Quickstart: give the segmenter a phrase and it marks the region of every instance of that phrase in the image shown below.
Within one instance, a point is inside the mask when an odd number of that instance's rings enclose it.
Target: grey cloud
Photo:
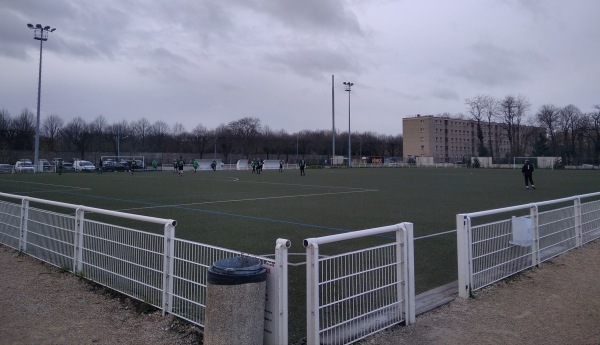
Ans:
[[[432,91],[432,96],[433,96],[440,99],[447,100],[452,100],[452,101],[456,100],[460,100],[460,98],[458,94],[455,90],[443,87],[439,87],[441,88],[437,88]]]
[[[353,73],[359,73],[362,69],[359,64],[350,55],[337,51],[322,49],[316,49],[309,48],[305,49],[299,49],[291,50],[278,54],[271,54],[267,56],[268,60],[272,62],[276,65],[281,66],[292,71],[301,76],[319,80],[325,75],[330,75],[333,71],[338,73],[351,71]]]
[[[361,33],[361,28],[356,15],[347,9],[342,1],[338,0],[329,0],[325,1],[321,0],[285,1],[257,0],[238,0],[238,5],[246,7],[260,13],[267,14],[279,21],[286,26],[295,29],[307,30],[314,33],[324,30],[332,32],[344,32],[355,35]]]
[[[460,66],[450,69],[449,73],[453,75],[481,85],[490,86],[500,86],[520,82],[527,79],[527,73],[523,70],[521,62],[519,58],[520,53],[499,47],[486,43],[479,43],[470,47],[471,54],[464,55],[470,57]]]

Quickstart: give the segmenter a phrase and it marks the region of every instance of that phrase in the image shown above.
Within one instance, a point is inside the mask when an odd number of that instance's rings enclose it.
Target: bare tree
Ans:
[[[500,116],[506,132],[510,147],[510,153],[512,157],[523,155],[521,143],[521,124],[524,120],[525,114],[529,108],[530,104],[524,95],[515,97],[510,95],[504,98],[499,104]]]
[[[173,127],[172,130],[173,137],[175,141],[176,148],[176,152],[181,153],[182,153],[182,147],[184,146],[186,137],[186,130],[183,124],[179,123],[176,122]]]
[[[220,149],[221,154],[222,154],[225,161],[227,161],[231,152],[233,148],[234,138],[232,130],[226,125],[222,124],[215,129],[215,136],[216,144]]]
[[[202,124],[198,124],[191,132],[191,140],[193,143],[195,149],[200,155],[200,159],[202,159],[207,143],[211,140],[211,136],[209,131]]]
[[[594,150],[593,163],[596,164],[600,161],[600,103],[592,107],[597,110],[587,115],[589,122],[589,136],[594,146]]]
[[[488,154],[487,150],[484,143],[484,137],[481,123],[484,118],[486,114],[486,109],[488,102],[489,96],[485,95],[478,95],[473,98],[467,99],[466,98],[465,103],[468,107],[468,110],[472,117],[476,122],[476,127],[478,143],[478,156],[487,156]],[[491,144],[490,149],[491,151]]]
[[[60,132],[64,124],[63,119],[57,115],[53,114],[44,119],[42,126],[42,132],[46,139],[48,143],[48,150],[55,151]]]
[[[150,131],[151,125],[149,121],[145,117],[137,121],[132,122],[130,126],[135,138],[139,140],[141,145],[140,150],[147,150],[146,145],[146,141]]]
[[[152,138],[151,149],[155,152],[161,152],[165,150],[165,144],[166,138],[169,132],[169,125],[164,122],[159,120],[152,124],[149,131]]]
[[[106,135],[108,124],[104,116],[99,115],[89,124],[91,145],[92,149],[96,152],[102,151],[106,143]]]
[[[8,110],[4,109],[0,109],[0,147],[4,149],[9,147],[10,140],[11,126],[12,119],[10,114]]]
[[[36,132],[35,121],[35,116],[29,109],[25,108],[18,116],[13,119],[12,124],[13,130],[15,134],[14,141],[14,147],[23,150],[27,150],[33,148],[33,139]]]
[[[577,156],[576,147],[576,143],[578,136],[583,134],[579,130],[582,123],[581,120],[581,112],[579,108],[571,104],[560,109],[559,112],[558,121],[562,135],[563,142],[565,147],[565,157],[568,161],[575,160]]]
[[[551,144],[550,142],[552,153],[554,154],[558,154],[558,148],[559,146],[557,140],[558,140],[556,131],[557,131],[556,125],[557,127],[559,109],[551,104],[547,104],[541,106],[536,115],[537,121],[544,126],[550,138]]]
[[[229,123],[228,126],[231,132],[236,139],[240,148],[240,152],[244,155],[249,156],[251,149],[260,133],[261,129],[261,124],[260,119],[251,117],[246,117],[239,120],[235,121]]]
[[[65,125],[61,133],[65,141],[69,144],[73,144],[75,148],[80,154],[80,158],[83,159],[85,158],[85,152],[89,144],[91,138],[89,126],[81,117],[77,117]]]

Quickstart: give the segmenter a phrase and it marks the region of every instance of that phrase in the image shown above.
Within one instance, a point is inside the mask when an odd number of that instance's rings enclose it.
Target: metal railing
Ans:
[[[459,281],[459,296],[467,299],[474,291],[541,263],[569,250],[579,247],[588,242],[600,237],[600,198],[600,193],[591,193],[561,199],[471,213],[458,214],[456,218],[457,228],[458,267]],[[477,219],[483,220],[483,224],[473,224]],[[583,203],[581,199],[596,199]]]
[[[267,281],[267,302],[265,308],[265,344],[288,344],[287,271],[287,250],[291,243],[283,238],[276,241],[275,260],[175,238],[176,221],[107,210],[9,194],[0,193],[0,198],[21,200],[19,205],[8,201],[0,201],[0,242],[29,255],[161,309],[163,314],[170,313],[204,327],[206,298],[207,270],[214,262],[224,258],[242,255],[256,257],[268,268]],[[89,213],[112,217],[122,220],[159,224],[163,226],[163,234],[157,234],[85,218]],[[40,208],[31,207],[30,203],[71,210],[72,215]]]
[[[415,322],[415,307],[413,247],[413,232],[412,223],[402,223],[396,225],[316,238],[304,239],[307,258],[307,344],[346,344],[354,342],[401,322],[408,324]],[[382,245],[325,257],[319,255],[319,245],[369,236],[374,236],[395,231],[395,241]]]

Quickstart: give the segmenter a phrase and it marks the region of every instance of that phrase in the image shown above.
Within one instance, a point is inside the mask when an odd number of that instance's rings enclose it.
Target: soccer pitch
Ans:
[[[296,170],[265,170],[260,174],[253,174],[249,171],[201,171],[195,174],[187,170],[181,177],[171,171],[145,172],[70,173],[0,174],[0,191],[39,198],[177,220],[176,237],[258,255],[273,254],[276,238],[286,238],[292,241],[291,253],[304,253],[303,239],[405,222],[414,222],[417,293],[456,280],[456,233],[422,239],[421,237],[455,229],[455,214],[555,199],[599,191],[598,171],[582,170],[536,170],[533,176],[538,190],[525,190],[523,179],[519,169],[411,168],[342,168],[338,169],[308,169],[305,177]],[[358,243],[341,243],[328,250],[348,250]],[[124,224],[139,230],[161,232],[161,228],[142,228],[138,224]],[[290,260],[305,261],[299,254]],[[368,240],[377,243],[377,238]]]

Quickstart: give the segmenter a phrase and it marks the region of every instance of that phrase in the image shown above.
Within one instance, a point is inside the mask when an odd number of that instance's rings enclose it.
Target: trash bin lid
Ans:
[[[219,285],[227,285],[242,284],[256,282],[261,282],[266,280],[266,270],[259,259],[255,258],[238,256],[240,257],[234,257],[222,259],[215,262],[208,270],[208,282]]]

